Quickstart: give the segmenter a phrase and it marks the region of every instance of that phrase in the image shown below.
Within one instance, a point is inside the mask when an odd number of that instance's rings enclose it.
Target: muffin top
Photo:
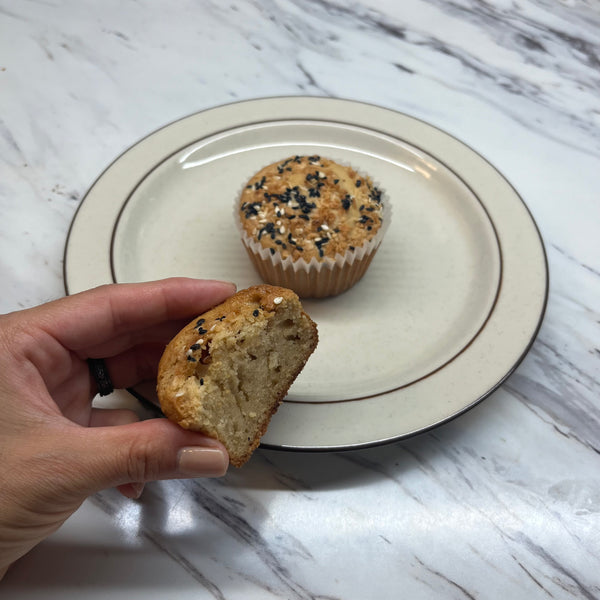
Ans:
[[[239,207],[239,215],[243,228],[250,237],[272,252],[279,252],[283,260],[291,256],[294,261],[303,258],[308,262],[314,257],[318,260],[351,251],[361,246],[376,235],[382,225],[382,196],[369,177],[358,174],[354,169],[338,164],[331,160],[316,156],[294,156],[265,167],[252,177],[242,192]]]

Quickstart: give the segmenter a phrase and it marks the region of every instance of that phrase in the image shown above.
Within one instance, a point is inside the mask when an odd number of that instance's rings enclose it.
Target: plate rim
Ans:
[[[383,438],[365,442],[347,443],[341,445],[313,446],[262,442],[260,447],[288,451],[314,452],[352,450],[378,446],[409,438],[429,431],[462,415],[491,395],[514,373],[531,349],[538,335],[544,319],[548,303],[550,282],[549,265],[544,241],[539,227],[529,207],[512,183],[483,155],[454,135],[424,120],[400,111],[370,103],[334,97],[321,96],[287,95],[242,100],[211,107],[180,117],[150,132],[126,148],[107,165],[94,180],[82,198],[71,220],[64,245],[63,260],[63,281],[66,294],[72,293],[69,289],[67,257],[73,230],[81,210],[92,191],[107,173],[129,152],[156,134],[192,117],[199,117],[208,112],[226,108],[267,101],[306,100],[326,102],[332,101],[386,111],[400,116],[438,132],[472,152],[478,159],[483,161],[500,177],[523,207],[536,234],[542,258],[543,296],[537,320],[528,341],[523,347],[521,353],[510,367],[495,384],[486,387],[486,391],[453,413],[418,429]],[[464,352],[479,334],[493,313],[503,283],[502,262],[502,248],[494,220],[488,212],[487,207],[465,179],[442,158],[430,150],[422,147],[399,136],[394,136],[388,131],[372,128],[373,131],[392,137],[415,148],[436,159],[458,178],[473,194],[484,210],[494,231],[500,255],[501,270],[494,303],[483,325],[460,353]],[[190,145],[186,143],[164,156],[159,163],[155,163],[147,172],[151,172],[160,164]],[[140,400],[149,402],[133,389],[128,389],[129,393]],[[122,202],[119,209],[119,215],[132,194],[133,190],[126,195],[126,201]],[[376,396],[393,393],[402,387],[374,395]],[[302,119],[302,116],[278,118],[284,120]],[[455,358],[453,357],[434,371],[439,371]],[[138,188],[144,178],[138,180],[134,189]],[[115,279],[110,255],[111,273]],[[218,130],[212,131],[210,135],[219,134]],[[339,120],[338,124],[352,124]],[[307,403],[316,407],[319,403]],[[114,236],[115,226],[110,239]],[[311,120],[310,116],[303,120]],[[365,125],[357,125],[366,129]],[[199,140],[206,136],[199,136]],[[245,125],[251,122],[246,120]]]

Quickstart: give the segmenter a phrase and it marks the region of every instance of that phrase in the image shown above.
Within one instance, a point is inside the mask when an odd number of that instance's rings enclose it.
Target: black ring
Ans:
[[[98,394],[101,396],[105,396],[110,394],[114,391],[114,387],[103,359],[93,359],[91,358],[87,360],[91,374],[96,382],[98,390]]]

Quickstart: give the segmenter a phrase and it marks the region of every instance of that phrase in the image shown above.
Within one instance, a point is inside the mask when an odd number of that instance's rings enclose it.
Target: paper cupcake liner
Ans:
[[[376,235],[361,246],[342,254],[336,254],[335,258],[325,257],[319,260],[313,257],[310,261],[300,258],[295,260],[290,256],[283,258],[279,252],[271,253],[271,249],[263,247],[261,243],[248,235],[239,218],[239,193],[235,204],[234,217],[244,246],[251,261],[263,280],[267,283],[292,289],[302,298],[320,298],[337,295],[352,287],[363,277],[383,240],[391,219],[392,210],[386,194],[370,176],[372,183],[382,192],[382,218],[381,225]],[[367,175],[350,165],[336,160],[338,164],[352,168],[363,178]]]

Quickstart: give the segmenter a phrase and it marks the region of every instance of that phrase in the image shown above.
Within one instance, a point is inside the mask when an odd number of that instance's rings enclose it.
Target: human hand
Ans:
[[[132,411],[94,409],[91,402],[98,389],[85,360],[89,358],[103,358],[115,388],[125,388],[155,377],[159,359],[166,344],[181,327],[196,315],[221,302],[235,291],[233,284],[179,278],[150,283],[108,285],[26,310],[0,316],[0,579],[9,565],[58,528],[88,496],[102,489],[117,487],[128,497],[139,497],[145,482],[163,479],[224,475],[229,457],[221,444],[200,434],[188,431],[165,419],[153,419],[140,422]]]

